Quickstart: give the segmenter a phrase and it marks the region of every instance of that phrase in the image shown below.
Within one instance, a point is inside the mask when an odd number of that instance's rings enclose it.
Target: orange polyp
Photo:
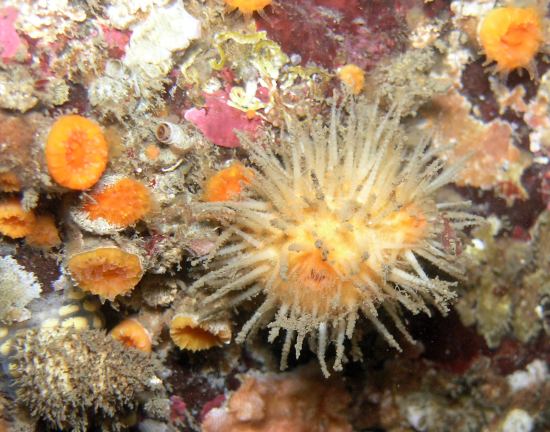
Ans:
[[[139,281],[143,273],[143,269],[139,258],[137,255],[126,252],[116,247],[103,247],[76,254],[70,257],[67,263],[68,269],[73,278],[82,289],[105,298],[112,301],[117,295],[123,295],[131,291]]]
[[[170,327],[170,335],[174,343],[181,349],[193,351],[199,351],[209,349],[229,342],[231,338],[231,327],[224,321],[207,321],[203,323],[199,322],[197,317],[193,314],[182,313],[176,315],[171,322]]]
[[[67,115],[61,117],[53,124],[48,137],[45,151],[48,170],[52,178],[59,184],[70,189],[81,190],[88,189],[96,183],[104,172],[108,161],[108,146],[101,128],[95,122],[78,115]]]
[[[239,196],[243,189],[243,186],[250,183],[251,172],[241,164],[237,162],[226,168],[221,170],[212,176],[206,183],[204,195],[204,200],[210,202],[226,201],[235,199]]]
[[[48,249],[59,245],[61,241],[53,216],[49,215],[38,215],[31,231],[25,238],[26,242],[32,246]]]
[[[24,210],[20,202],[17,198],[11,198],[0,201],[0,233],[11,238],[20,238],[26,236],[32,231],[35,221],[35,217],[32,212]]]
[[[272,0],[224,0],[229,7],[233,9],[238,9],[243,15],[248,16],[252,15],[255,12],[261,11],[266,7],[272,3]]]
[[[17,192],[21,190],[21,184],[16,174],[12,172],[2,172],[0,175],[0,191],[5,192]]]
[[[101,218],[113,225],[121,227],[125,227],[133,224],[144,217],[151,209],[151,198],[149,190],[141,183],[130,178],[122,178],[113,184],[107,186],[102,190],[90,194],[90,201],[83,206],[83,210],[86,212],[89,219],[94,220]]]
[[[539,12],[533,8],[503,7],[491,10],[481,23],[479,31],[479,38],[488,60],[496,62],[496,71],[506,73],[518,68],[531,68],[534,57],[540,49],[543,41],[543,35],[541,19]]]
[[[362,90],[364,86],[365,78],[364,72],[361,68],[354,64],[349,64],[342,67],[338,69],[338,76],[342,82],[348,86],[351,90],[354,95],[358,95]]]
[[[127,346],[132,347],[147,353],[151,352],[151,346],[152,342],[149,334],[145,328],[137,320],[130,318],[124,320],[112,329],[110,333],[112,337]]]

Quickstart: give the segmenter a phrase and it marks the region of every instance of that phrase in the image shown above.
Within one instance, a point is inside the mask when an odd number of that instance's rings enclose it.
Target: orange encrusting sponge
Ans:
[[[124,320],[112,329],[110,333],[112,337],[127,346],[132,347],[147,353],[151,352],[151,343],[152,345],[151,337],[145,328],[137,320],[130,318]]]
[[[208,202],[228,201],[237,198],[242,191],[244,185],[249,184],[252,175],[251,171],[247,169],[240,163],[237,162],[226,168],[221,170],[212,176],[206,183],[204,194],[204,200]]]
[[[102,190],[90,194],[90,201],[83,206],[84,213],[85,211],[89,219],[94,220],[101,218],[105,220],[109,223],[121,227],[125,227],[133,224],[144,217],[151,209],[151,198],[149,190],[141,183],[130,178],[122,178],[113,184],[107,186]]]
[[[102,175],[108,162],[108,145],[100,126],[88,119],[78,115],[67,115],[61,117],[53,124],[48,137],[45,151],[48,170],[52,178],[60,185],[70,189],[81,190],[87,189],[94,185]]]
[[[496,71],[506,73],[518,68],[532,68],[531,64],[535,56],[540,49],[543,41],[543,35],[541,18],[539,12],[533,8],[504,7],[491,10],[484,18],[479,28],[479,39],[488,60],[496,62]]]
[[[19,238],[24,237],[32,231],[35,221],[35,215],[30,211],[25,211],[18,198],[10,198],[0,201],[0,233],[11,238]]]
[[[73,255],[68,260],[67,265],[69,272],[80,288],[87,291],[112,301],[118,295],[124,295],[132,290],[142,277],[143,269],[139,257],[134,254],[126,252],[119,248],[115,247],[101,247]]]
[[[252,15],[255,12],[261,11],[266,7],[272,3],[272,0],[225,0],[225,2],[230,8],[234,9],[238,9],[243,15],[248,16]]]

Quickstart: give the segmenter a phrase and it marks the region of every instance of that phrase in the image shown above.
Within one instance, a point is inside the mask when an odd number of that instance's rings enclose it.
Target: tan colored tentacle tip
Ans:
[[[199,351],[208,349],[231,342],[232,332],[229,320],[213,320],[199,321],[199,317],[195,314],[189,313],[178,313],[172,320],[170,326],[170,335],[174,343],[181,349],[193,351]]]

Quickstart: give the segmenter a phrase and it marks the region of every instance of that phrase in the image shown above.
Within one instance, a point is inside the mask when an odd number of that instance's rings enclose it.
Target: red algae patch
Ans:
[[[100,247],[88,251],[75,254],[70,257],[67,262],[67,267],[72,277],[82,289],[112,301],[116,296],[126,294],[132,290],[142,277],[143,269],[140,259],[137,255],[130,253],[116,247]]]
[[[206,183],[204,194],[204,200],[210,202],[225,201],[235,199],[240,195],[245,185],[250,183],[250,176],[253,174],[240,163],[236,162],[230,166],[215,173]]]
[[[250,373],[245,376],[239,389],[230,396],[226,406],[212,409],[206,413],[202,425],[203,432],[257,432],[274,431],[297,432],[352,432],[352,427],[346,417],[347,406],[352,401],[341,381],[335,379],[327,381],[309,369],[302,368],[290,373],[265,375]]]
[[[110,333],[113,338],[128,346],[148,353],[151,352],[151,343],[152,345],[151,337],[147,331],[139,321],[129,318],[124,320],[112,329]]]
[[[141,219],[151,210],[152,204],[151,196],[149,191],[143,184],[136,180],[129,178],[121,178],[115,182],[106,186],[99,191],[90,193],[88,201],[84,205],[82,210],[89,219],[93,221],[101,218],[110,224],[119,227],[124,227],[132,225]]]
[[[543,28],[540,13],[534,8],[503,7],[491,10],[484,18],[479,27],[479,39],[489,62],[496,62],[496,71],[506,73],[518,68],[527,68],[533,76],[534,72],[533,61],[543,42]]]
[[[205,109],[191,108],[185,112],[185,119],[191,122],[213,143],[221,147],[234,148],[240,146],[240,142],[235,132],[235,130],[244,132],[251,135],[255,134],[261,122],[258,118],[249,119],[246,113],[232,107],[227,104],[228,96],[224,91],[219,91],[211,94],[205,94]]]
[[[48,137],[45,151],[48,170],[53,179],[60,185],[70,189],[83,190],[90,188],[97,182],[105,170],[108,160],[108,145],[100,126],[88,119],[78,115],[67,115],[61,117],[53,124]]]
[[[35,217],[32,212],[24,210],[19,199],[15,198],[0,200],[0,233],[8,237],[14,238],[19,238],[24,237],[32,231],[35,221]]]

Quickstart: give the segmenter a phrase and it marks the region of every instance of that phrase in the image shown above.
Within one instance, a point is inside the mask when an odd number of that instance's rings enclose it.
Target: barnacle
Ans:
[[[231,340],[232,331],[229,323],[225,320],[207,320],[200,322],[197,314],[181,312],[177,314],[172,320],[170,326],[170,336],[174,342],[179,348],[194,351],[198,351],[207,349],[227,343]]]
[[[151,337],[148,332],[139,321],[129,318],[124,320],[112,329],[110,333],[112,337],[126,345],[135,348],[144,352],[151,352]]]
[[[126,227],[135,223],[146,215],[151,209],[152,205],[150,192],[143,184],[136,180],[129,178],[116,179],[111,185],[107,181],[105,186],[99,190],[90,194],[88,199],[82,209],[88,219],[93,221],[101,218],[110,224],[119,227]]]
[[[25,238],[26,242],[32,246],[48,249],[59,245],[61,241],[53,216],[49,215],[37,215],[31,231]]]
[[[527,68],[532,76],[534,72],[533,60],[543,43],[543,34],[541,18],[539,12],[534,8],[502,7],[491,10],[484,18],[479,27],[479,38],[488,60],[496,62],[496,71],[506,73],[518,68]]]
[[[235,162],[228,167],[219,171],[209,178],[205,186],[204,196],[204,200],[209,202],[220,201],[225,201],[234,199],[238,197],[242,191],[244,185],[248,184],[250,181],[250,171],[245,168],[241,163]]]
[[[251,16],[255,12],[259,12],[272,3],[272,0],[224,0],[227,5],[232,9],[238,9],[241,13],[247,17]]]
[[[338,108],[334,105],[328,126],[320,119],[301,120],[290,118],[278,147],[243,141],[253,163],[247,197],[234,201],[204,203],[197,205],[205,217],[226,225],[221,247],[212,253],[208,272],[194,283],[192,290],[204,289],[210,293],[202,302],[202,311],[228,308],[263,293],[264,300],[237,336],[237,342],[243,342],[249,333],[260,325],[270,321],[269,341],[273,341],[285,330],[281,366],[286,368],[288,353],[293,342],[298,357],[306,337],[315,347],[323,372],[328,375],[325,358],[327,343],[334,343],[336,348],[334,370],[341,370],[345,338],[352,338],[356,321],[361,312],[395,349],[401,348],[379,317],[379,308],[385,310],[403,336],[412,341],[399,315],[400,305],[414,313],[431,313],[426,303],[432,303],[445,313],[448,303],[455,295],[451,288],[455,283],[428,276],[421,266],[421,259],[430,262],[448,274],[458,277],[463,273],[457,256],[461,246],[455,234],[464,227],[477,223],[478,218],[460,210],[468,203],[436,203],[434,193],[453,179],[461,164],[447,167],[425,139],[415,143],[410,151],[404,144],[398,109],[394,108],[382,116],[377,105],[361,101]]]
[[[137,404],[138,395],[144,391],[156,390],[160,381],[157,376],[150,356],[137,350],[129,350],[100,330],[86,330],[78,331],[58,327],[28,331],[17,340],[15,348],[15,355],[11,358],[17,398],[21,403],[27,405],[34,416],[42,418],[55,428],[78,431],[88,430],[95,426],[100,430],[109,430],[106,421],[110,422],[113,429],[119,429],[122,415]]]
[[[9,199],[0,200],[0,233],[11,238],[20,238],[26,236],[32,231],[35,220],[34,214],[30,211],[25,210],[18,198],[7,198]]]
[[[341,81],[351,89],[352,93],[356,95],[360,93],[364,87],[365,79],[365,75],[363,70],[358,66],[354,64],[348,64],[338,69],[337,74]]]
[[[80,288],[107,299],[112,300],[118,295],[123,295],[132,290],[142,277],[143,269],[139,256],[135,254],[127,252],[117,247],[99,247],[94,249],[74,254],[68,258],[67,267],[72,277],[78,284]]]
[[[70,189],[83,190],[93,186],[99,179],[105,170],[108,160],[108,146],[101,128],[95,122],[78,115],[65,115],[56,120],[51,129],[47,141],[45,151],[48,170],[53,179],[59,184]]]
[[[21,184],[16,174],[10,171],[5,172],[0,172],[0,191],[5,192],[18,192],[21,188]]]

